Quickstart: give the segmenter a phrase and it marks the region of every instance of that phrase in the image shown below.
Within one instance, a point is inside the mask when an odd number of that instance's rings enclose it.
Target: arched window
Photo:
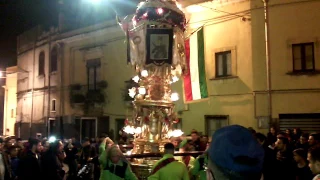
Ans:
[[[57,71],[58,54],[57,48],[55,46],[51,51],[50,67],[50,72],[54,72]]]
[[[44,75],[45,73],[45,53],[42,51],[39,55],[38,70],[38,75],[41,76],[39,75]]]

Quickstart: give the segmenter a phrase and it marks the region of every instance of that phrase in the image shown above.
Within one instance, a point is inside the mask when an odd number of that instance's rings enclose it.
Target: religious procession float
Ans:
[[[126,133],[134,135],[133,149],[126,154],[127,158],[131,159],[132,165],[132,169],[136,174],[139,179],[146,179],[150,173],[153,165],[160,158],[163,151],[164,144],[170,142],[170,137],[177,137],[183,134],[181,130],[172,128],[179,120],[177,114],[174,110],[174,101],[179,100],[179,95],[171,90],[171,84],[177,82],[187,71],[184,32],[186,28],[186,20],[185,15],[181,9],[179,9],[175,0],[145,0],[139,4],[134,15],[128,16],[121,20],[117,18],[119,24],[126,35],[127,39],[128,60],[134,69],[136,73],[132,79],[137,83],[137,87],[132,87],[129,91],[129,95],[134,98],[133,105],[134,109],[131,118],[127,118],[124,130]],[[178,153],[175,155],[190,155],[190,153]],[[199,155],[202,152],[192,152]]]

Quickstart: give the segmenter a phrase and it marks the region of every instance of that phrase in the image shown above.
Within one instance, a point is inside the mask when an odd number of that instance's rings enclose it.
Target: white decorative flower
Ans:
[[[140,79],[138,75],[137,75],[131,79],[133,80],[133,81],[137,83],[138,83]]]
[[[136,94],[136,89],[137,88],[133,87],[127,91],[129,91],[129,93],[128,93],[131,98],[135,98],[134,97]]]

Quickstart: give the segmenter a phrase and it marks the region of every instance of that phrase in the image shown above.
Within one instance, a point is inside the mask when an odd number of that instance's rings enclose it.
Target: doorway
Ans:
[[[56,123],[56,119],[54,118],[49,118],[49,124],[48,128],[49,136],[53,136],[56,135],[57,128],[55,127],[57,126]]]
[[[97,118],[81,118],[80,129],[80,140],[82,140],[86,137],[91,138],[89,139],[94,138],[97,136]]]

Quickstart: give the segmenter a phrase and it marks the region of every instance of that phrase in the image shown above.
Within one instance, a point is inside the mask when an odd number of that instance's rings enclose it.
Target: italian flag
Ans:
[[[191,102],[196,100],[200,100],[208,97],[207,84],[206,79],[205,68],[204,45],[204,32],[202,27],[200,30],[190,36],[185,42],[186,59],[187,69],[188,67],[187,72],[185,76],[184,77],[184,89],[185,101],[186,103]]]

